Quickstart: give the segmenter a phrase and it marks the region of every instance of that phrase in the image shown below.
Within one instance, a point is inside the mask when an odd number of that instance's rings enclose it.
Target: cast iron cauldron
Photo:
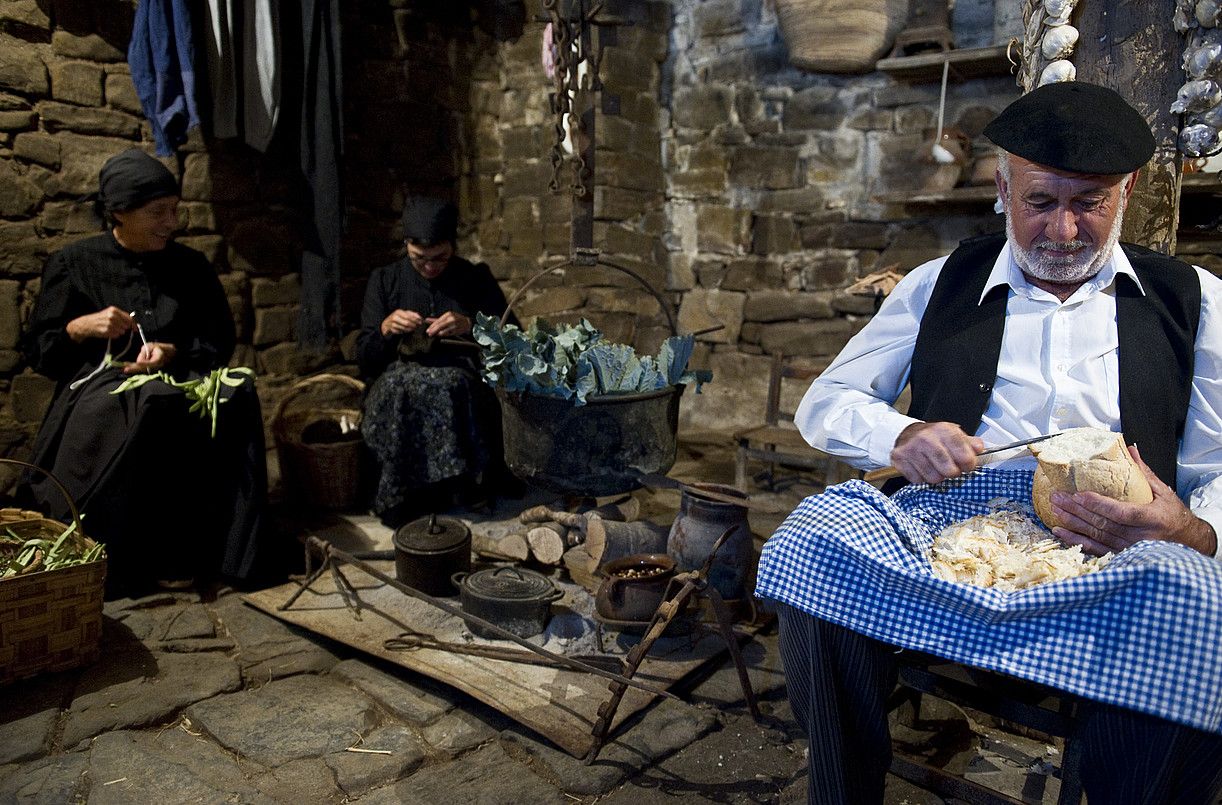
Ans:
[[[469,528],[458,519],[434,515],[405,524],[396,531],[393,540],[397,578],[401,582],[431,596],[451,596],[455,594],[455,586],[451,582],[452,575],[469,571],[471,560],[471,534]]]
[[[685,386],[677,385],[649,392],[588,397],[584,406],[577,406],[570,400],[498,391],[502,412],[505,463],[517,477],[555,493],[584,496],[606,496],[630,491],[640,485],[640,475],[664,474],[674,465],[680,396]]]
[[[541,633],[545,628],[550,612],[550,604],[563,596],[563,592],[555,587],[549,578],[534,571],[508,566],[504,566],[470,573],[455,573],[451,580],[459,589],[463,611],[479,617],[524,638]],[[498,640],[501,636],[475,624],[467,624],[473,635]]]

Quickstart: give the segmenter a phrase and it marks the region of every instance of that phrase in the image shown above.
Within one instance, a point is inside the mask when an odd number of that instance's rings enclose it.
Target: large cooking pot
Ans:
[[[682,384],[648,392],[588,397],[585,406],[575,406],[571,400],[497,391],[501,403],[505,463],[518,478],[553,492],[581,496],[605,496],[619,494],[639,487],[641,475],[664,475],[674,464],[677,446],[676,435]]]
[[[676,456],[676,437],[682,385],[672,385],[661,389],[637,393],[592,395],[580,407],[571,400],[496,390],[501,406],[505,463],[516,477],[555,493],[580,496],[609,496],[639,488],[642,475],[663,475],[673,466]],[[669,303],[640,273],[598,257],[595,264],[617,270],[631,277],[656,299],[674,336],[679,333]],[[579,265],[567,260],[544,268],[526,281],[510,298],[500,323],[503,329],[515,302],[542,277],[558,270]]]
[[[457,573],[470,571],[471,555],[471,532],[463,522],[455,518],[434,515],[407,523],[398,529],[393,538],[397,579],[404,584],[432,596],[453,596],[456,590],[450,579]]]
[[[504,566],[470,573],[456,573],[452,578],[453,585],[459,588],[462,607],[465,612],[488,621],[524,638],[541,633],[545,628],[550,612],[550,604],[563,596],[563,591],[557,589],[547,577],[534,571],[508,566]],[[502,637],[472,622],[468,627],[473,634],[481,637],[497,639]]]

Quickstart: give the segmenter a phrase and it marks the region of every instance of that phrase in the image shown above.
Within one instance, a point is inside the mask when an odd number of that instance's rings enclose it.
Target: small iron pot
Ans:
[[[555,587],[549,578],[533,571],[509,566],[504,566],[470,573],[455,573],[450,580],[459,590],[463,610],[503,628],[523,638],[542,633],[550,614],[550,604],[563,596],[563,592]],[[476,624],[467,624],[470,631],[477,636],[494,639],[502,637]]]
[[[453,596],[456,591],[451,579],[455,573],[470,571],[471,555],[471,534],[469,528],[459,519],[434,515],[405,524],[397,530],[393,538],[397,580],[431,596]]]

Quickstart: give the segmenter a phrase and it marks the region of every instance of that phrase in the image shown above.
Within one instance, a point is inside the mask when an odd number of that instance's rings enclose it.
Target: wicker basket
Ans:
[[[17,576],[0,579],[0,685],[41,673],[66,670],[97,660],[101,632],[102,608],[107,562],[104,554],[100,559],[85,564],[50,570],[32,570]],[[68,527],[64,524],[45,518],[41,513],[12,508],[0,509],[0,528],[27,539],[57,537]],[[40,467],[10,459],[0,459],[5,462],[36,470],[47,475],[67,498],[77,531],[88,547],[95,543],[81,532],[81,521],[73,501],[59,481]]]
[[[362,444],[359,439],[332,443],[305,443],[302,439],[302,431],[312,424],[324,421],[340,422],[344,417],[354,426],[359,425],[361,414],[359,401],[365,387],[361,381],[343,374],[321,374],[299,380],[281,400],[274,414],[271,426],[278,453],[281,475],[288,490],[302,504],[327,509],[348,509],[356,503],[361,486]],[[292,407],[309,390],[319,391],[325,385],[341,387],[347,397],[356,399],[356,404],[350,408],[330,403],[327,407],[309,406]]]

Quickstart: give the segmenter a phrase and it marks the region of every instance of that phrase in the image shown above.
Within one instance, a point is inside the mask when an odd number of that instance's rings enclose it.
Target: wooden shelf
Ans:
[[[1181,194],[1199,195],[1216,194],[1222,194],[1222,175],[1212,173],[1195,173],[1185,174],[1182,178]]]
[[[944,62],[950,62],[949,75],[959,80],[1010,75],[1012,66],[1006,56],[1007,44],[977,48],[970,48],[881,59],[876,64],[876,69],[900,80],[911,82],[940,81]]]

